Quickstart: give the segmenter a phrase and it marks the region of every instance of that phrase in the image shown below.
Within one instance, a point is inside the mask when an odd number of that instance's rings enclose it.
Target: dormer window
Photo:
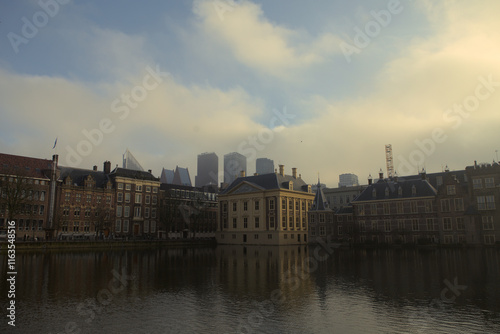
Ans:
[[[412,188],[412,196],[416,196],[417,195],[417,191],[415,185],[413,185]]]
[[[402,192],[403,194],[402,187],[399,187],[398,190],[398,196],[401,197],[402,197]]]
[[[385,197],[389,197],[389,188],[386,188],[385,191]]]
[[[293,181],[290,181],[289,184],[289,190],[293,190]]]
[[[372,197],[375,198],[377,197],[376,190],[377,189],[373,188],[372,193]]]

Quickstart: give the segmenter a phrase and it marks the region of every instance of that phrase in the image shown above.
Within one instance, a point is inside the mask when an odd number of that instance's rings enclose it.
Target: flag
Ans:
[[[57,136],[53,146],[53,148],[54,150],[57,144]]]

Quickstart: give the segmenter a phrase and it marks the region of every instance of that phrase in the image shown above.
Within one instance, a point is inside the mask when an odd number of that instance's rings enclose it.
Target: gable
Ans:
[[[254,184],[249,183],[244,181],[229,192],[228,194],[239,194],[243,193],[260,192],[264,190],[264,189]]]

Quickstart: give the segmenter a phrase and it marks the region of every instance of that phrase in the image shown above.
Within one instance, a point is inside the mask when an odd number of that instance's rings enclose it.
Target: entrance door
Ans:
[[[134,228],[133,232],[134,236],[140,235],[139,234],[139,226],[138,224],[134,224]]]

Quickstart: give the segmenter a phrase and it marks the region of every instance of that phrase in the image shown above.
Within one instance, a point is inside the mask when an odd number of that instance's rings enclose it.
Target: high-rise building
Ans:
[[[224,182],[228,184],[232,183],[240,174],[243,170],[246,176],[247,169],[247,165],[246,156],[236,152],[232,152],[224,155]]]
[[[256,173],[259,174],[263,174],[274,173],[274,161],[270,159],[266,158],[259,158],[257,159],[256,160]]]
[[[125,152],[123,155],[123,163],[122,167],[126,169],[130,169],[140,171],[144,171],[144,170],[140,164],[135,158],[132,154],[127,148]]]
[[[218,156],[213,152],[211,153],[203,153],[198,155],[197,164],[197,174],[195,178],[195,187],[201,187],[211,184],[218,185],[219,180],[218,179]]]
[[[341,187],[350,187],[357,186],[359,185],[358,176],[354,174],[348,173],[343,174],[339,175],[339,181],[338,186]]]

